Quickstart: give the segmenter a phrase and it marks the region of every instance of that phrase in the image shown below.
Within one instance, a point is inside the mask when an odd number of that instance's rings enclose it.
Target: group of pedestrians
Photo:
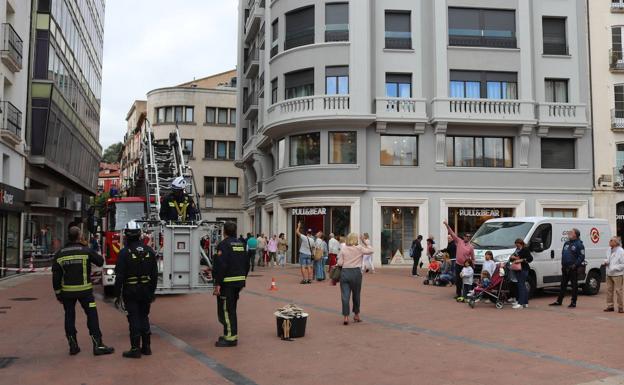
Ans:
[[[250,271],[254,271],[256,266],[278,266],[285,267],[286,261],[286,256],[288,249],[288,244],[284,233],[267,238],[264,233],[255,235],[248,232],[246,238],[241,234],[238,239],[245,245],[247,255],[249,259],[249,265]]]

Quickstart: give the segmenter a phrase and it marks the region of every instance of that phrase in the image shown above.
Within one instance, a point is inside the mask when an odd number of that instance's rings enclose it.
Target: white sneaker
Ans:
[[[514,298],[509,298],[508,300],[507,298],[507,303],[517,303],[517,300]]]
[[[524,306],[517,303],[516,303],[511,307],[514,309],[519,309],[524,308]]]
[[[525,308],[528,308],[528,304],[526,304],[522,306]]]

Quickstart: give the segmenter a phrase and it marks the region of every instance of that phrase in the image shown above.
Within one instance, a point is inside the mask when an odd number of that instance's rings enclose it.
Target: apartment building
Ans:
[[[81,222],[86,216],[87,205],[90,197],[96,194],[98,174],[98,167],[102,152],[99,142],[104,20],[104,0],[81,1],[59,0],[32,0],[30,32],[30,52],[29,87],[27,133],[28,155],[26,173],[26,201],[28,205],[28,214],[25,225],[26,236],[38,248],[48,249],[49,240],[42,244],[37,235],[43,232],[54,243],[65,243],[68,225]]]
[[[2,268],[13,268],[20,267],[20,256],[23,249],[22,236],[22,218],[24,207],[25,132],[23,114],[26,109],[28,82],[27,58],[30,33],[30,2],[15,0],[1,0],[0,6],[0,160],[0,278],[8,273]]]
[[[137,183],[145,184],[142,178],[143,156],[142,142],[145,118],[147,118],[147,102],[144,100],[136,100],[130,108],[126,116],[126,133],[124,137],[123,145],[120,162],[120,172],[121,194],[127,196],[134,196],[144,192],[144,185],[141,189],[137,189]]]
[[[207,220],[231,221],[242,224],[243,215],[242,210],[243,172],[234,165],[236,149],[236,71],[232,70],[172,87],[160,88],[147,93],[147,117],[152,123],[155,141],[166,141],[174,130],[177,121],[180,132],[185,159],[191,167],[200,199],[197,204],[201,210],[202,218]]]
[[[618,0],[588,1],[589,10],[590,39],[589,43],[591,55],[592,107],[594,134],[595,178],[595,195],[596,216],[608,219],[616,235],[624,237],[624,54],[624,43],[622,39],[624,22],[624,1]]]
[[[289,234],[291,249],[296,251],[295,226],[336,233],[367,232],[371,235],[377,265],[398,254],[405,256],[416,234],[433,235],[441,247],[446,245],[446,232],[441,223],[445,218],[460,232],[473,232],[486,219],[503,216],[556,216],[587,217],[592,215],[592,134],[589,118],[589,92],[586,2],[581,0],[363,0],[353,1],[295,0],[243,0],[239,1],[238,77],[238,166],[243,168],[247,187],[244,196],[246,225],[256,231]]]

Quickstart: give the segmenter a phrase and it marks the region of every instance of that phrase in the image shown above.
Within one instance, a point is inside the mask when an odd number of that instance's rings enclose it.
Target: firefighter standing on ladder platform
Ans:
[[[217,298],[218,315],[219,321],[224,326],[224,335],[219,338],[215,345],[217,347],[231,347],[236,346],[238,342],[237,321],[237,303],[240,291],[245,287],[246,278],[249,270],[249,259],[246,254],[245,250],[245,246],[237,237],[237,231],[236,224],[227,221],[224,226],[224,231],[226,238],[217,245],[217,254],[215,258],[213,273],[215,285],[214,294]]]
[[[197,210],[192,199],[187,196],[185,190],[187,186],[187,182],[182,175],[176,178],[175,178],[171,184],[171,193],[166,197],[163,200],[160,211],[160,219],[167,222],[189,222],[197,219]]]

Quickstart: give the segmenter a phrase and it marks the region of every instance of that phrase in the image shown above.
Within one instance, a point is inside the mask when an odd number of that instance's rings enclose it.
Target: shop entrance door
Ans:
[[[292,256],[293,254],[293,263],[299,263],[299,250],[301,243],[301,239],[296,236],[296,231],[297,224],[301,223],[301,233],[305,235],[308,229],[312,230],[312,234],[315,235],[319,231],[324,231],[325,219],[325,215],[294,215],[293,218],[292,237],[293,241],[292,243],[294,246]]]

